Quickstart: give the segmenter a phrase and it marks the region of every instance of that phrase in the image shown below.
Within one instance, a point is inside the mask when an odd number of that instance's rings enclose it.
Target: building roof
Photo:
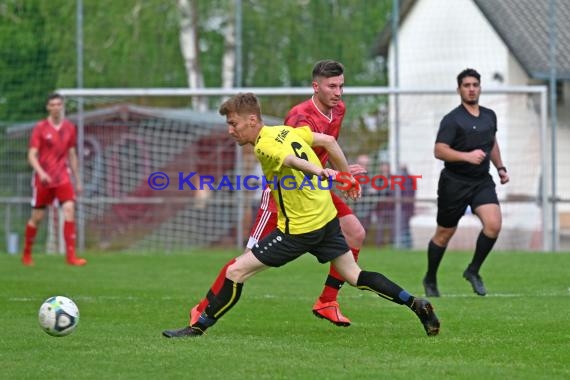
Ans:
[[[85,111],[83,115],[85,123],[96,123],[106,120],[119,118],[124,121],[147,119],[164,119],[176,122],[192,124],[193,125],[202,125],[206,127],[225,127],[225,119],[215,112],[200,112],[189,109],[176,109],[149,107],[140,106],[129,104],[121,104],[95,110]],[[30,131],[35,125],[37,121],[32,122],[18,123],[7,128],[5,133],[9,136],[15,134],[24,133]],[[65,117],[75,123],[78,123],[78,114],[70,114]]]
[[[181,109],[140,106],[131,104],[120,104],[104,108],[84,112],[84,122],[88,124],[118,118],[124,121],[146,119],[162,119],[183,124],[197,125],[207,128],[225,130],[226,126],[225,118],[218,113],[213,111],[197,111],[185,108]],[[6,129],[6,134],[10,136],[28,132],[34,127],[37,121],[32,122],[20,123],[11,126]],[[282,120],[264,115],[263,120],[267,125],[281,124]],[[70,114],[65,117],[75,123],[78,123],[78,114]]]
[[[550,0],[473,0],[494,29],[529,76],[535,79],[548,79],[550,75],[550,28]],[[562,0],[552,0],[555,5],[555,20],[556,32],[555,36],[556,56],[556,78],[564,80],[570,80],[570,21],[570,1]],[[392,33],[391,25],[388,25],[380,34],[373,52],[378,55],[387,56],[388,49]],[[415,4],[418,0],[402,0],[400,8],[400,25]]]
[[[536,79],[548,79],[550,74],[550,0],[473,0],[500,36],[529,76]],[[570,2],[561,0],[554,0],[555,7],[556,45],[556,63],[557,77],[561,79],[570,80],[570,22]]]

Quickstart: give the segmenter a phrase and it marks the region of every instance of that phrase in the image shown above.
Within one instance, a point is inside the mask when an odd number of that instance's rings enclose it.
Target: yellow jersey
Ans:
[[[330,190],[330,185],[326,179],[320,179],[316,176],[308,175],[301,171],[283,166],[283,161],[289,154],[306,160],[322,168],[321,162],[311,147],[313,140],[313,133],[308,126],[296,128],[285,126],[264,126],[260,131],[254,146],[254,152],[260,162],[264,176],[278,207],[278,227],[282,232],[290,234],[299,234],[311,232],[323,227],[337,215],[337,211],[332,201]]]

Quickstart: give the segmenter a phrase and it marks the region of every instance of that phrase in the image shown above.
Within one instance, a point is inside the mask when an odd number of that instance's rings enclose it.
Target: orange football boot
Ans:
[[[318,298],[313,307],[313,314],[319,318],[325,319],[338,326],[347,327],[351,325],[351,321],[347,318],[341,313],[339,305],[337,301],[326,302],[322,302]]]

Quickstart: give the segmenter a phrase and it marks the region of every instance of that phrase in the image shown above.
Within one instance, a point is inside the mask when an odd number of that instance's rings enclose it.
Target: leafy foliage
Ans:
[[[39,17],[41,6],[39,1],[12,0],[4,2],[0,8],[0,73],[0,120],[31,120],[43,114],[46,94],[55,86],[55,72],[50,63],[50,53],[45,43],[47,26],[45,18]]]
[[[381,67],[369,55],[378,31],[383,27],[391,1],[364,0],[272,1],[247,0],[242,2],[243,30],[242,34],[243,86],[310,86],[310,71],[315,60],[326,58],[341,60],[347,67],[347,85],[382,85],[385,81]],[[187,87],[185,68],[179,44],[179,14],[175,1],[147,0],[114,1],[110,0],[83,0],[83,86],[89,88],[112,87]],[[0,121],[27,121],[43,116],[45,95],[56,88],[75,87],[77,83],[76,2],[68,0],[5,0],[0,7],[0,68],[3,74],[0,78]],[[221,69],[224,44],[224,27],[235,14],[232,0],[198,1],[200,52],[200,63],[207,87],[221,86]],[[275,114],[283,115],[284,109],[274,109]]]

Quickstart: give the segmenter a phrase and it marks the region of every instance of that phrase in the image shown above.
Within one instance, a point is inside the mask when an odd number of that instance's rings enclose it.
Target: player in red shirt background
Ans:
[[[342,122],[345,114],[345,106],[341,99],[344,85],[344,68],[341,63],[330,60],[318,61],[314,66],[312,74],[314,94],[311,98],[293,107],[285,118],[284,124],[295,127],[308,125],[312,131],[329,135],[338,139]],[[313,312],[317,317],[326,319],[338,326],[349,326],[351,321],[341,313],[337,299],[338,293],[345,281],[331,265],[322,293],[313,306]],[[356,260],[365,238],[365,229],[344,201],[331,191],[343,234]],[[277,207],[268,189],[265,188],[255,222],[251,230],[247,248],[251,248],[260,240],[277,227]],[[226,270],[236,259],[232,259],[224,266],[204,299],[190,311],[190,320],[191,324],[195,323],[208,304],[210,299],[220,291],[226,277]],[[329,156],[325,150],[317,147],[315,152],[325,168]],[[364,174],[365,170],[359,165],[350,165],[352,175]]]
[[[34,264],[32,257],[32,248],[39,224],[45,216],[45,208],[53,203],[56,198],[62,207],[64,218],[64,237],[66,249],[66,257],[68,265],[81,266],[86,264],[86,260],[76,256],[75,248],[76,232],[74,215],[75,203],[75,194],[70,175],[70,168],[74,177],[78,193],[82,191],[78,168],[78,162],[76,150],[76,127],[68,120],[63,118],[64,104],[63,97],[56,93],[48,95],[47,105],[48,117],[36,124],[31,134],[28,153],[28,161],[34,170],[32,182],[33,193],[31,202],[32,208],[31,216],[26,225],[24,250],[22,260],[23,264],[29,266]]]

